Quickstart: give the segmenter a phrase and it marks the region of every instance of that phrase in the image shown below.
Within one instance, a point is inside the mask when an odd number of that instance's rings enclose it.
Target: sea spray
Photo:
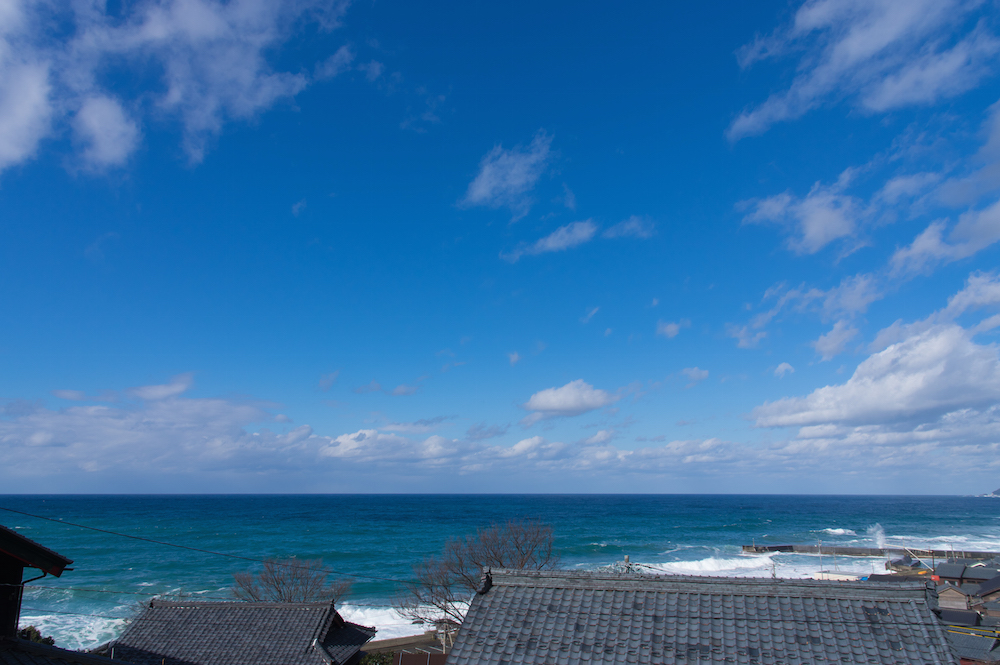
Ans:
[[[875,523],[867,528],[866,533],[868,537],[872,540],[876,548],[883,549],[887,546],[885,531],[880,523]]]

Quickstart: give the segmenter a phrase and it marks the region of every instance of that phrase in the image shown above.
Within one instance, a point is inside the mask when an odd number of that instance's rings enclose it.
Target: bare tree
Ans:
[[[251,601],[305,602],[319,600],[328,600],[335,601],[348,593],[352,582],[348,580],[337,580],[330,583],[329,578],[332,571],[324,565],[321,559],[301,560],[293,557],[288,559],[266,559],[263,564],[263,569],[256,573],[250,572],[240,572],[234,574],[233,594],[240,600]]]
[[[415,621],[432,623],[445,622],[461,623],[472,596],[480,586],[483,568],[538,569],[551,569],[558,564],[558,556],[553,553],[553,531],[551,526],[532,520],[509,520],[502,524],[494,524],[462,539],[453,539],[447,543],[441,556],[428,558],[414,568],[415,581],[407,583],[408,594],[396,602],[397,609],[402,615]]]

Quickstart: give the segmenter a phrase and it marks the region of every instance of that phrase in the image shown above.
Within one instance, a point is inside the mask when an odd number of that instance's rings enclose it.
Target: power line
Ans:
[[[257,563],[269,563],[266,560],[182,545],[113,531],[38,515],[0,506],[0,510],[61,524],[77,527],[111,535],[137,540],[154,544],[246,561]],[[406,584],[408,580],[361,574],[348,573],[330,569],[331,573],[339,575]],[[308,567],[278,562],[271,561],[285,567],[310,570]]]

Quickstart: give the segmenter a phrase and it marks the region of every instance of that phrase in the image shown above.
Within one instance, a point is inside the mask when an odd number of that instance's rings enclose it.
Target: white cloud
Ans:
[[[86,164],[91,168],[97,170],[124,165],[138,144],[140,133],[135,121],[129,118],[118,101],[106,96],[92,96],[84,100],[72,123],[78,140],[84,147],[81,155]]]
[[[274,72],[268,60],[305,20],[327,31],[337,26],[348,5],[344,0],[305,0],[293,3],[261,3],[254,0],[154,0],[124,5],[120,16],[107,13],[101,3],[78,3],[68,7],[8,0],[3,3],[3,25],[0,29],[0,170],[33,157],[39,142],[52,132],[56,120],[70,120],[86,166],[97,169],[121,165],[136,148],[140,139],[138,115],[144,111],[154,117],[177,116],[183,127],[185,148],[192,162],[201,160],[207,144],[229,120],[250,120],[280,100],[294,96],[311,82],[305,73]],[[113,96],[102,83],[120,73],[138,74],[157,71],[160,87],[138,90],[125,97],[120,89]],[[66,38],[50,39],[50,26],[57,11]],[[322,66],[316,69],[319,78],[333,74]]]
[[[523,406],[528,410],[533,412],[522,421],[526,426],[544,419],[556,417],[576,416],[612,404],[620,398],[600,389],[595,388],[580,378],[559,388],[553,387],[534,393]]]
[[[529,245],[522,245],[508,254],[501,254],[502,258],[512,263],[516,262],[524,255],[537,255],[545,253],[564,251],[591,241],[597,232],[597,227],[592,221],[588,220],[575,222],[560,227],[550,234]]]
[[[589,445],[594,445],[607,443],[614,438],[615,434],[614,430],[599,430],[598,432],[583,441],[584,444]]]
[[[315,78],[319,80],[332,78],[349,69],[355,57],[355,52],[347,45],[341,47],[332,55],[321,63],[316,66],[315,73]]]
[[[737,344],[739,348],[755,348],[767,335],[766,331],[758,331],[754,332],[749,326],[737,326],[733,324],[727,324],[727,335],[737,340]]]
[[[997,308],[1000,304],[1000,276],[995,272],[977,272],[970,275],[963,289],[949,298],[948,303],[945,307],[933,313],[925,319],[907,324],[899,320],[879,332],[868,348],[873,352],[881,351],[891,345],[906,339],[940,324],[949,324],[968,312],[987,307]],[[974,333],[986,331],[1000,325],[995,315],[983,320],[971,329]]]
[[[756,61],[793,52],[803,53],[795,76],[787,91],[776,93],[757,107],[743,111],[726,130],[730,141],[761,133],[777,122],[797,118],[822,104],[852,97],[863,110],[878,112],[909,105],[930,103],[974,88],[991,70],[1000,43],[981,25],[969,28],[968,15],[982,5],[975,0],[809,0],[799,7],[791,23],[743,48],[738,55],[741,66],[747,67]]]
[[[746,223],[774,223],[784,228],[789,235],[787,245],[790,250],[798,254],[814,254],[836,240],[857,236],[860,221],[866,214],[861,203],[855,198],[842,193],[849,181],[851,172],[846,170],[836,184],[827,187],[817,182],[804,198],[795,197],[788,193],[779,194],[760,200],[749,202],[753,209],[742,219]]]
[[[687,376],[690,381],[687,387],[691,387],[708,378],[709,374],[709,370],[704,370],[697,367],[691,367],[689,368],[685,368],[681,370],[684,375]]]
[[[130,393],[139,398],[145,400],[160,400],[175,397],[189,390],[193,383],[193,373],[185,373],[172,378],[170,384],[154,385],[145,386],[131,389]]]
[[[515,351],[516,352],[511,352],[507,354],[509,361],[512,366],[517,364],[522,358],[519,353]]]
[[[405,385],[401,384],[394,388],[391,394],[395,396],[407,396],[415,394],[418,390],[418,386],[413,386]]]
[[[589,323],[592,318],[597,314],[600,308],[598,307],[594,307],[589,309],[585,315],[580,319],[581,323],[585,324]]]
[[[933,222],[907,247],[901,248],[895,252],[891,260],[891,267],[895,274],[907,274],[927,271],[940,263],[948,263],[967,258],[1000,240],[1000,199],[982,210],[971,210],[961,215],[958,221],[946,235],[946,222],[940,220]]]
[[[603,236],[610,239],[623,238],[635,238],[644,239],[652,237],[655,233],[655,226],[652,221],[647,218],[633,215],[626,220],[612,226],[603,232]]]
[[[786,362],[783,362],[777,366],[774,371],[774,375],[779,378],[783,378],[786,374],[790,373],[794,373],[794,367],[790,364]]]
[[[38,144],[50,129],[50,121],[53,114],[50,98],[49,64],[45,62],[27,62],[15,60],[10,44],[0,44],[0,171],[34,156]]]
[[[843,352],[847,344],[858,334],[858,330],[852,326],[845,320],[839,320],[834,325],[832,329],[827,333],[821,336],[811,344],[821,356],[822,361],[826,361],[830,360],[835,356]]]
[[[972,410],[995,407],[1000,400],[1000,361],[996,345],[980,345],[974,342],[970,332],[954,324],[939,324],[917,333],[872,355],[860,364],[850,379],[845,384],[822,387],[805,397],[783,399],[760,406],[753,413],[759,427],[832,427],[837,426],[870,427],[872,433],[889,430],[894,423],[907,423],[914,427],[934,422],[945,416],[960,417]]]
[[[367,80],[372,82],[379,78],[382,74],[384,70],[384,64],[375,60],[371,60],[370,62],[358,65],[357,69],[365,73]]]
[[[529,194],[547,167],[550,159],[551,136],[540,130],[527,148],[518,145],[507,151],[499,144],[484,156],[480,163],[478,174],[469,185],[466,194],[461,203],[466,206],[488,206],[493,208],[508,207],[516,220],[528,213],[533,202]]]
[[[672,339],[678,335],[683,328],[689,328],[691,324],[690,320],[686,319],[682,319],[676,322],[667,322],[661,321],[657,323],[656,334]]]

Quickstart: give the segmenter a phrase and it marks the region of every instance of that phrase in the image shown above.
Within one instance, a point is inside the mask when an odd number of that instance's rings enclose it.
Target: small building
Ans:
[[[849,582],[773,579],[740,579],[597,572],[486,570],[481,588],[474,598],[449,658],[448,665],[535,665],[635,663],[748,663],[798,665],[826,663],[916,663],[953,664],[957,661],[934,610],[938,609],[936,587],[932,582]]]
[[[977,598],[969,587],[961,587],[950,584],[945,584],[937,588],[939,607],[944,608],[958,610],[968,610],[976,604]]]
[[[376,634],[376,629],[345,621],[330,601],[297,603],[227,601],[217,602],[174,602],[153,600],[145,611],[131,623],[119,638],[110,643],[107,650],[112,659],[127,661],[136,665],[349,665],[360,659],[360,649]]]
[[[58,577],[67,570],[71,560],[0,524],[0,665],[107,665],[107,660],[100,657],[47,645],[31,642],[17,637],[20,609],[25,583],[49,575]],[[25,568],[37,570],[40,574],[23,580]]]

